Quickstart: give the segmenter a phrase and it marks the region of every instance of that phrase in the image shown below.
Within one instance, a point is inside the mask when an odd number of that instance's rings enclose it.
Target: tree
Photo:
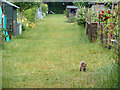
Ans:
[[[22,22],[22,14],[25,10],[35,7],[33,8],[38,8],[40,6],[41,2],[15,2],[12,4],[18,5],[16,6],[20,7],[21,20]]]
[[[35,7],[39,7],[41,3],[42,2],[14,2],[14,4],[18,6],[19,8],[20,6],[20,11],[25,11],[23,10],[29,9]]]
[[[89,2],[73,2],[73,5],[80,7],[85,7],[83,6],[87,7],[89,7],[91,6],[87,3]]]

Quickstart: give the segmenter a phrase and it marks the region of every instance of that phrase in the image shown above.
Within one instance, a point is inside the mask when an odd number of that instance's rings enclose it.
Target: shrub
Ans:
[[[75,16],[73,16],[70,12],[70,15],[68,19],[69,19],[69,22],[75,22],[76,20]]]
[[[35,20],[36,15],[37,11],[36,8],[31,8],[26,10],[25,10],[23,14],[24,14],[24,15],[29,21],[34,22]]]
[[[64,11],[64,15],[67,16],[67,7]]]
[[[99,15],[101,16],[97,18],[100,19],[101,22],[108,21],[108,20],[111,16],[111,14],[112,14],[110,10],[105,10],[107,11],[101,11]]]
[[[89,9],[88,10],[88,14],[91,15],[91,22],[99,22],[98,18],[96,17],[98,17],[98,13],[94,11],[93,12],[91,8]]]
[[[43,3],[41,5],[42,14],[43,13],[47,14],[48,9],[48,5]]]
[[[79,7],[79,9],[77,11],[76,17],[78,25],[85,24],[86,22],[86,16],[85,11],[86,13],[85,7]]]

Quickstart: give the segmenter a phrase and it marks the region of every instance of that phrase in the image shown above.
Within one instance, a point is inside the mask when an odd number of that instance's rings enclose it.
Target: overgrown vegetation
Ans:
[[[90,7],[88,10],[88,15],[85,17],[87,18],[89,14],[89,17],[91,17],[91,22],[99,22],[98,17],[98,15],[99,17],[98,12],[93,11]]]
[[[42,2],[41,7],[42,13],[45,13],[47,16],[48,9],[48,5],[43,3]]]
[[[5,38],[9,36],[10,35],[5,35],[6,30],[8,33],[8,30],[6,29],[7,30],[0,28],[0,40],[1,38],[0,43],[1,46],[0,46],[3,50],[5,46],[5,42],[6,44],[5,39]]]
[[[28,9],[33,8],[38,8],[40,6],[41,2],[14,2],[14,4],[18,6],[19,8],[20,6],[20,11],[22,12]]]
[[[19,14],[18,12],[17,18],[18,16],[17,21],[22,23],[22,30],[24,31],[28,28],[34,28],[35,24],[36,21],[39,21],[35,19],[38,17],[37,16],[37,12],[39,7],[41,6],[41,11],[43,15],[44,12],[47,16],[48,7],[47,4],[46,4],[39,2],[41,3],[36,2],[38,3],[34,2],[15,2],[14,4],[18,5],[20,8],[20,12],[18,9]]]
[[[34,29],[28,30],[27,30],[23,33],[21,37],[17,38],[18,39],[15,38],[8,43],[2,51],[2,87],[5,88],[93,88],[91,87],[98,88],[117,88],[118,86],[118,67],[115,62],[113,57],[111,51],[108,50],[103,48],[96,43],[90,43],[86,36],[85,28],[82,26],[72,23],[66,23],[66,16],[62,15],[58,15],[54,14],[55,15],[47,15],[49,16],[44,19],[44,21],[37,22],[37,23]],[[87,71],[85,72],[80,72],[79,69],[80,69],[79,64],[81,61],[85,61],[87,64]]]
[[[75,16],[74,15],[70,13],[69,18],[68,19],[70,23],[73,22],[77,21],[76,20]]]
[[[80,25],[84,25],[85,27],[86,19],[86,13],[85,15],[86,11],[85,7],[79,7],[77,11],[76,16],[74,16],[71,12],[69,15],[68,19],[70,23],[73,22],[77,22],[79,26]],[[64,11],[64,15],[67,16],[67,9]]]
[[[28,20],[31,22],[34,22],[35,20],[35,19],[37,12],[37,8],[31,8],[26,10],[25,10],[23,14],[27,19]]]
[[[85,26],[86,20],[86,13],[85,15],[86,12],[85,7],[79,7],[79,10],[78,8],[76,16],[78,25],[84,24]]]
[[[91,6],[92,5],[88,4],[88,2],[73,2],[73,5],[80,7],[86,7],[90,8]]]
[[[65,16],[67,16],[67,8],[65,8],[64,13]]]

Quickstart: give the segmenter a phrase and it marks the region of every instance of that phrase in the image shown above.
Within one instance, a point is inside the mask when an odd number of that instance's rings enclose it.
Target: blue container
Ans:
[[[1,21],[2,16],[1,18],[2,14],[2,10],[0,5],[0,28],[2,28],[2,24],[1,26],[2,23],[2,19]]]

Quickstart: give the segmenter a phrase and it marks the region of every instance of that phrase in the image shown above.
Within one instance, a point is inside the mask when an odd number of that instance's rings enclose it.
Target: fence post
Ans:
[[[100,24],[100,40],[103,47],[103,26],[104,25]]]
[[[13,34],[15,37],[15,29],[16,31],[15,24],[15,20],[13,20]]]

